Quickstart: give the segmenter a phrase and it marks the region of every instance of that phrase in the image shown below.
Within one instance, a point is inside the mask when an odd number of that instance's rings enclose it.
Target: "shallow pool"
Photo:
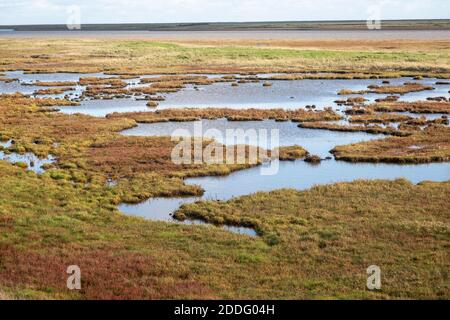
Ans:
[[[277,167],[276,174],[270,175],[263,175],[261,170],[262,166],[235,172],[227,176],[190,178],[184,181],[188,184],[200,185],[206,191],[202,197],[173,198],[153,198],[138,204],[129,205],[125,204],[120,205],[119,209],[124,213],[141,216],[150,219],[168,221],[173,221],[171,214],[177,210],[181,205],[202,200],[227,200],[236,197],[263,191],[270,191],[286,188],[304,190],[316,185],[340,182],[348,182],[360,179],[390,179],[405,178],[416,184],[424,180],[441,181],[450,180],[450,163],[439,163],[412,165],[360,163],[351,163],[330,159],[315,165],[307,163],[301,160],[293,161],[274,162],[267,164]],[[324,130],[317,130],[298,128],[296,124],[291,122],[260,121],[242,122],[230,122],[224,119],[199,121],[194,123],[201,122],[204,129],[218,128],[222,130],[233,128],[247,129],[252,128],[278,129],[280,133],[280,144],[285,146],[296,144],[303,146],[311,153],[324,157],[332,155],[328,152],[337,145],[342,145],[380,138],[385,136],[356,132],[339,132]],[[174,129],[182,128],[189,131],[193,130],[194,122],[188,123],[173,123],[141,124],[135,128],[123,131],[124,135],[141,135],[145,136],[160,135],[170,135]],[[248,144],[259,145],[257,140],[246,140]]]
[[[308,105],[316,105],[318,110],[328,106],[339,109],[333,101],[349,97],[336,94],[342,89],[362,90],[373,84],[381,85],[383,80],[389,80],[391,85],[398,85],[408,82],[416,82],[434,86],[435,90],[409,93],[401,96],[400,101],[413,101],[424,100],[428,97],[434,97],[443,96],[449,98],[450,85],[436,85],[436,81],[449,81],[444,79],[426,78],[419,81],[405,76],[404,78],[384,79],[318,80],[270,81],[273,86],[263,87],[264,80],[254,83],[242,83],[235,87],[228,82],[202,86],[187,85],[186,88],[174,93],[161,94],[166,100],[160,102],[158,108],[148,108],[145,100],[139,100],[139,96],[108,100],[94,99],[83,99],[80,106],[68,106],[60,107],[61,112],[70,114],[75,113],[81,113],[101,117],[114,112],[151,112],[162,109],[191,107],[200,108],[212,107],[216,108],[223,107],[239,109],[244,108],[252,108],[267,109],[274,108],[295,109],[302,108]],[[0,93],[8,93],[21,92],[25,94],[32,94],[35,90],[50,88],[32,85],[37,81],[77,81],[82,77],[109,77],[114,76],[101,73],[90,74],[70,73],[40,74],[26,74],[21,71],[5,72],[8,78],[15,78],[19,80],[11,83],[0,82]],[[82,86],[76,86],[75,90],[60,95],[46,95],[45,97],[63,98],[67,93],[70,99],[78,99],[81,93],[86,89]],[[131,79],[125,79],[129,87],[138,86],[141,78],[155,77],[160,75],[144,75]],[[365,97],[370,101],[387,96],[382,94],[366,94]],[[204,75],[213,78],[221,75]],[[262,78],[272,75],[258,75]]]

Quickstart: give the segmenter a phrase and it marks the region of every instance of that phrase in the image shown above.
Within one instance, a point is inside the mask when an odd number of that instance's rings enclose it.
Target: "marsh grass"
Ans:
[[[392,40],[387,47],[384,41],[263,41],[263,47],[259,41],[241,41],[237,44],[230,41],[192,41],[178,42],[173,40],[157,41],[152,40],[94,39],[33,39],[33,46],[29,47],[29,39],[2,39],[0,43],[0,58],[2,62],[0,70],[25,70],[32,73],[43,72],[106,72],[126,75],[172,73],[204,73],[289,72],[323,72],[368,73],[375,76],[399,73],[426,76],[437,74],[450,73],[449,60],[449,41],[404,41]],[[37,55],[51,56],[51,63],[46,59],[36,58]]]
[[[450,114],[450,102],[421,101],[416,102],[394,102],[386,103],[388,102],[372,104],[367,108],[378,112],[400,112],[423,113],[437,113]]]
[[[72,87],[59,87],[57,88],[53,88],[36,90],[33,94],[36,95],[48,95],[61,94],[67,91],[71,91],[76,89]]]
[[[14,150],[45,156],[53,153],[59,161],[41,176],[0,160],[0,297],[23,299],[320,299],[328,298],[387,299],[448,299],[450,290],[448,282],[449,182],[413,185],[406,181],[361,181],[316,187],[304,192],[289,190],[255,194],[226,202],[208,201],[185,206],[175,214],[180,218],[200,218],[213,223],[255,227],[260,237],[236,235],[211,226],[192,226],[151,221],[119,214],[116,205],[124,201],[135,203],[151,197],[201,195],[200,187],[184,185],[185,176],[223,175],[248,166],[232,167],[224,165],[172,168],[168,161],[168,151],[174,144],[167,138],[127,138],[119,136],[118,131],[136,126],[137,122],[184,121],[203,118],[266,119],[302,121],[301,126],[339,130],[347,129],[323,121],[341,119],[334,111],[234,110],[225,109],[171,110],[152,113],[114,114],[104,118],[54,113],[48,107],[77,104],[66,100],[31,98],[17,95],[0,95],[0,138],[14,140]],[[31,48],[28,40],[0,40],[0,70],[24,70],[28,73],[51,72],[102,72],[123,74],[108,79],[88,78],[81,80],[93,95],[126,94],[123,80],[137,74],[174,73],[330,72],[329,77],[435,76],[445,78],[450,71],[448,41],[392,41],[386,49],[386,42],[322,42],[268,41],[263,45],[254,41],[217,43],[79,39],[34,39]],[[357,161],[365,161],[369,156],[378,161],[431,161],[448,159],[448,130],[437,125],[421,132],[343,147],[335,151],[337,156],[348,156]],[[375,263],[381,266],[384,274],[382,291],[365,291],[366,268]],[[82,268],[83,289],[75,293],[66,289],[66,266],[76,264]],[[187,81],[174,82],[161,81],[132,92],[153,95],[160,90],[176,90]],[[298,146],[279,150],[285,158],[304,157],[307,151]],[[429,101],[427,108],[443,110],[445,105]],[[204,78],[186,80],[204,84]],[[416,111],[426,108],[408,106]],[[394,134],[404,131],[384,132]]]
[[[380,134],[400,136],[407,136],[411,134],[411,133],[407,131],[399,130],[393,127],[382,127],[376,124],[374,125],[369,125],[368,126],[369,122],[365,123],[362,125],[352,125],[352,126],[318,121],[320,122],[304,122],[299,124],[298,127],[302,128],[315,129],[322,129],[334,131],[345,132],[365,132],[375,134]]]
[[[424,85],[419,83],[413,83],[407,82],[402,85],[393,86],[391,85],[385,85],[381,86],[375,85],[370,85],[367,90],[361,90],[355,91],[348,89],[343,89],[338,92],[338,95],[367,94],[367,93],[384,94],[404,94],[413,92],[417,92],[430,90],[434,90],[434,87],[428,85]]]
[[[379,123],[386,124],[394,122],[403,122],[415,119],[409,116],[398,114],[393,114],[377,113],[375,114],[353,115],[347,120],[351,123]]]
[[[37,81],[31,84],[37,86],[60,87],[73,87],[77,85],[78,83],[79,82],[69,81]],[[28,84],[23,84],[26,85]]]
[[[385,139],[377,140],[342,146],[336,146],[332,152],[337,160],[341,160],[353,162],[380,162],[403,163],[421,163],[450,161],[450,128],[446,126],[430,125],[422,132],[416,132],[404,137],[389,137]]]
[[[423,183],[415,186],[404,180],[389,181],[360,181],[315,187],[307,191],[283,190],[266,193],[262,192],[224,202],[208,201],[185,205],[175,215],[182,218],[198,218],[215,223],[229,223],[237,225],[255,227],[273,252],[277,252],[280,265],[272,265],[270,269],[266,269],[266,277],[274,277],[278,280],[270,282],[273,295],[278,290],[280,281],[288,284],[297,297],[318,297],[389,298],[443,298],[448,296],[450,291],[446,278],[448,263],[445,244],[448,239],[449,223],[448,216],[449,210],[447,198],[450,194],[449,183]],[[366,268],[373,264],[379,265],[384,273],[382,290],[375,293],[364,290]],[[251,275],[258,279],[258,268]],[[291,274],[288,280],[282,280],[286,274]]]
[[[55,99],[34,99],[21,95],[1,95],[0,100],[1,140],[13,139],[15,150],[30,151],[42,156],[54,154],[59,162],[41,176],[0,160],[0,279],[2,292],[15,299],[239,299],[316,299],[333,297],[366,299],[385,298],[447,298],[450,292],[444,275],[448,268],[445,245],[448,240],[448,183],[426,183],[416,186],[404,181],[367,181],[319,187],[303,192],[288,190],[253,195],[228,202],[204,202],[184,207],[177,213],[178,217],[198,217],[217,224],[225,223],[255,227],[261,237],[249,237],[230,233],[219,228],[155,222],[119,214],[116,205],[122,202],[139,202],[150,197],[163,196],[193,196],[202,194],[200,187],[184,185],[183,178],[189,176],[226,174],[237,168],[224,165],[170,168],[166,151],[173,145],[169,138],[122,137],[117,132],[136,125],[136,121],[121,114],[105,118],[47,112],[43,106],[56,103]],[[383,281],[382,292],[365,291],[366,267],[378,262],[388,276]],[[75,293],[66,289],[66,267],[75,263],[82,268],[83,289]],[[309,116],[324,117],[322,113],[312,112],[269,110],[253,112],[261,116],[283,119]],[[205,110],[164,111],[157,119],[162,119],[169,115],[185,119],[190,113],[207,116]],[[279,150],[288,158],[303,157],[307,152],[298,146]],[[422,143],[434,143],[432,138],[424,135]],[[416,278],[408,282],[403,281],[413,272]],[[111,179],[118,182],[113,187],[106,182]],[[220,110],[212,116],[225,116]]]
[[[10,78],[2,76],[0,76],[0,82],[9,83],[11,83],[17,81],[19,80],[15,78]]]
[[[192,121],[198,119],[208,119],[210,120],[222,118],[226,118],[231,121],[253,121],[270,119],[280,121],[284,121],[291,120],[296,122],[313,121],[325,121],[340,120],[342,117],[329,108],[321,111],[317,111],[300,109],[293,110],[277,109],[252,109],[208,108],[185,108],[183,109],[167,109],[150,112],[113,113],[106,116],[108,118],[113,119],[126,118],[133,119],[137,122],[142,123],[150,123],[172,121],[175,119],[178,121]]]

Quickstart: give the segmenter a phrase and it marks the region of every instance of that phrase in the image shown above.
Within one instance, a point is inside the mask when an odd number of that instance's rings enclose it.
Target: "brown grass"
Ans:
[[[365,142],[349,145],[336,147],[332,152],[337,160],[341,160],[355,162],[381,162],[404,163],[420,163],[450,161],[450,128],[445,126],[432,126],[427,128],[424,132],[419,132],[403,137],[391,137],[384,139]]]
[[[14,94],[0,94],[0,100],[4,101],[5,105],[14,103],[14,101],[17,101],[19,105],[22,104],[26,104],[30,105],[31,104],[40,107],[68,106],[76,106],[81,105],[77,102],[71,101],[64,99],[42,98],[35,98],[31,100],[25,95],[18,93]],[[44,111],[47,109],[43,109]],[[10,110],[13,111],[15,110]]]
[[[41,175],[26,172],[0,160],[0,282],[8,297],[22,299],[204,299],[221,298],[228,299],[397,298],[444,298],[449,295],[444,273],[448,269],[445,249],[448,219],[448,184],[429,183],[416,186],[404,181],[359,182],[318,187],[306,192],[284,191],[236,199],[229,203],[213,201],[183,208],[186,216],[199,216],[210,222],[255,226],[262,237],[239,236],[215,227],[190,226],[151,221],[119,214],[117,204],[123,201],[135,202],[154,196],[199,195],[202,190],[184,185],[181,178],[188,175],[224,174],[233,170],[228,166],[174,168],[166,177],[168,151],[173,143],[167,138],[122,137],[116,132],[137,125],[133,119],[116,117],[100,118],[46,112],[37,104],[43,101],[19,95],[2,95],[0,99],[0,140],[13,139],[15,148],[43,155],[52,154],[58,158],[57,167]],[[383,262],[383,291],[374,292],[365,291],[366,267],[375,262]],[[80,265],[82,272],[82,290],[78,292],[67,291],[65,270],[69,264]],[[279,150],[291,156],[303,156],[305,151],[297,147]],[[117,175],[117,186],[107,186],[105,181]],[[403,280],[410,274],[416,274],[412,284]],[[424,138],[423,143],[433,142],[433,138]]]
[[[395,102],[401,98],[399,96],[395,96],[391,95],[389,96],[388,96],[384,98],[379,98],[374,101],[378,102]]]
[[[437,113],[450,114],[450,102],[418,101],[420,102],[403,102],[383,103],[379,103],[370,105],[369,109],[380,112],[400,112],[423,113]]]
[[[344,89],[338,92],[339,95],[362,94],[372,93],[381,94],[404,94],[408,93],[415,92],[430,90],[435,90],[432,86],[425,85],[418,83],[412,83],[408,82],[401,85],[396,86],[386,85],[382,86],[374,85],[370,85],[367,90],[352,91],[348,89]]]
[[[51,288],[50,297],[55,298],[78,298],[102,300],[119,299],[168,299],[181,296],[198,297],[213,296],[208,286],[197,280],[185,276],[176,270],[170,270],[158,265],[151,256],[124,250],[113,246],[97,248],[82,248],[74,246],[62,252],[55,252],[49,249],[44,252],[24,251],[11,245],[0,245],[1,264],[0,273],[0,280],[3,285],[19,289],[22,285],[30,284],[38,288]],[[67,275],[66,270],[69,265],[78,265],[82,271],[82,289],[78,291],[69,291],[66,286]],[[169,283],[163,281],[169,277],[172,279]]]
[[[289,161],[293,161],[299,159],[304,158],[309,155],[308,151],[301,147],[296,145],[297,146],[283,147],[279,148],[279,159],[284,161],[288,160]]]
[[[305,122],[298,125],[300,128],[317,129],[324,129],[333,131],[348,132],[365,132],[375,134],[382,134],[400,136],[406,136],[411,134],[406,131],[398,130],[392,127],[383,127],[375,125],[368,126],[366,125],[351,125],[353,126],[342,125],[324,122]]]
[[[159,110],[152,112],[113,113],[106,117],[113,119],[116,118],[129,118],[141,123],[149,123],[171,121],[189,121],[201,119],[213,119],[226,118],[232,121],[241,121],[258,120],[273,119],[279,121],[283,121],[290,120],[299,122],[302,121],[322,121],[341,120],[340,116],[330,109],[322,111],[307,111],[303,109],[290,110],[278,109],[240,109],[218,108],[207,108],[201,109],[188,108],[184,109],[169,109]]]
[[[15,78],[11,78],[0,76],[0,82],[9,83],[14,82],[19,80]]]
[[[172,141],[170,137],[119,137],[108,141],[91,145],[86,156],[86,169],[104,174],[115,179],[131,178],[140,174],[150,172],[170,176],[180,176],[185,177],[207,175],[226,175],[234,171],[260,164],[263,159],[271,157],[271,153],[255,147],[245,146],[241,149],[236,146],[224,146],[218,143],[207,140],[198,142],[203,151],[208,147],[217,147],[222,153],[222,161],[209,163],[204,159],[199,158],[194,153],[194,139],[192,143],[190,158],[192,163],[186,164],[176,164],[171,160],[172,152],[177,142]],[[281,147],[279,151],[280,160],[293,160],[302,158],[307,155],[307,151],[299,146]],[[236,160],[238,153],[244,158],[245,163],[228,163],[227,156],[231,152],[234,156]],[[200,163],[194,163],[195,159],[199,159]]]
[[[262,41],[254,40],[230,41],[224,39],[196,41],[185,40],[119,39],[87,39],[82,37],[70,39],[32,39],[33,46],[30,47],[30,39],[4,39],[0,41],[0,59],[3,63],[0,70],[24,70],[31,73],[46,72],[106,72],[113,74],[134,75],[138,74],[203,73],[227,74],[236,73],[272,73],[285,72],[292,73],[313,72],[318,73],[322,72],[362,74],[377,77],[386,77],[397,74],[446,77],[450,71],[448,63],[449,42],[445,40],[440,41],[406,40],[373,41],[357,40],[266,40]]]
[[[72,87],[59,87],[57,88],[53,88],[36,90],[33,94],[36,95],[46,95],[61,94],[67,91],[71,91],[76,89]]]
[[[407,93],[423,91],[429,90],[433,90],[435,89],[431,86],[425,85],[418,83],[406,83],[400,86],[372,86],[368,87],[370,88],[369,92],[371,93],[386,94],[403,94]]]
[[[104,143],[97,143],[92,145],[89,150],[87,156],[87,165],[92,170],[101,172],[116,178],[131,177],[137,174],[147,172],[160,173],[168,175],[176,175],[183,172],[188,175],[191,173],[200,171],[204,166],[204,164],[192,164],[180,165],[174,164],[171,158],[171,153],[177,142],[172,142],[170,137],[119,137],[115,139]],[[236,170],[240,168],[247,167],[247,165],[237,165],[233,168]],[[203,147],[206,147],[209,143],[205,141]],[[192,153],[191,158],[193,163],[194,157]],[[227,171],[225,174],[231,171]]]
[[[95,86],[104,85],[108,85],[117,88],[126,87],[127,85],[128,84],[119,77],[108,77],[104,78],[94,77],[81,77],[78,83],[81,85],[97,85]]]
[[[248,282],[255,286],[257,275],[262,271],[265,281],[256,287],[265,286],[269,292],[280,298],[281,292],[277,293],[277,280],[287,274],[291,275],[283,283],[300,297],[305,297],[302,292],[308,292],[306,296],[312,298],[348,298],[347,292],[351,288],[353,299],[368,295],[382,299],[446,299],[450,294],[447,272],[449,265],[447,245],[448,241],[450,183],[422,183],[416,186],[405,180],[390,181],[359,181],[314,187],[307,191],[281,190],[270,192],[262,192],[228,201],[207,201],[183,206],[176,214],[181,217],[198,218],[215,223],[234,223],[238,225],[251,225],[257,228],[265,242],[279,254],[280,263],[272,265],[263,271],[257,268],[249,276],[253,279]],[[380,266],[382,273],[382,290],[377,292],[370,292],[365,287],[367,277],[366,268],[374,264]],[[240,288],[245,287],[242,278]]]
[[[354,115],[347,120],[351,123],[380,123],[385,124],[393,122],[402,122],[410,120],[413,120],[414,118],[405,115],[389,114],[381,113],[378,113],[374,114]]]
[[[69,181],[77,183],[102,184],[109,179],[128,179],[129,183],[120,183],[120,198],[135,201],[144,199],[152,196],[190,194],[197,194],[202,191],[197,187],[185,186],[181,178],[187,176],[226,175],[233,171],[254,166],[260,162],[259,158],[249,161],[250,149],[245,147],[243,157],[247,160],[240,164],[216,163],[211,164],[202,162],[190,165],[176,165],[171,160],[171,153],[175,143],[168,137],[122,137],[117,132],[137,125],[134,120],[127,118],[97,118],[79,114],[70,116],[58,113],[51,113],[36,104],[40,99],[33,99],[20,95],[2,95],[0,99],[0,117],[3,125],[0,129],[1,140],[14,139],[13,151],[20,152],[29,151],[43,157],[52,154],[58,158],[58,164],[44,174],[58,180]],[[233,152],[239,151],[233,148]]]
[[[38,86],[44,86],[55,87],[53,86],[60,87],[72,87],[77,85],[78,84],[77,82],[67,81],[59,81],[61,82],[55,81],[37,81],[31,85]]]

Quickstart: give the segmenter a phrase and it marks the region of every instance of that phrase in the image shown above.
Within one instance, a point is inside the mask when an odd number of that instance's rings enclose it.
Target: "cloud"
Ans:
[[[367,8],[376,5],[381,7],[381,19],[434,18],[449,18],[450,6],[450,0],[411,0],[407,1],[389,0],[236,0],[102,0],[95,1],[88,0],[0,0],[0,24],[41,24],[66,23],[66,7],[78,4],[81,10],[82,23],[125,23],[182,22],[233,21],[317,20],[367,20]]]

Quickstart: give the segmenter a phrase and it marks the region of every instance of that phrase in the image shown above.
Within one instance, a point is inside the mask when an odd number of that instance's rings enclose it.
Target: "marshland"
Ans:
[[[0,35],[0,295],[13,299],[350,299],[449,299],[450,181],[450,35],[448,30],[437,30],[434,38],[421,36],[399,39],[395,31],[381,39],[342,39],[291,37],[261,39],[258,35],[227,38],[199,35],[176,37],[134,34],[130,39],[112,33],[110,38],[78,34]],[[194,144],[201,135],[200,149],[203,153],[211,142],[234,155],[238,146],[244,145],[244,163],[217,162],[173,163],[174,133]],[[257,136],[249,134],[242,139],[227,140],[226,130],[279,132],[279,145],[268,146]],[[379,264],[385,275],[382,290],[372,291],[365,289],[367,266]],[[81,266],[85,285],[77,292],[66,288],[66,267],[74,263]],[[270,154],[279,152],[279,159],[251,158],[253,149]],[[265,175],[260,172],[270,166],[278,168],[275,175]]]

